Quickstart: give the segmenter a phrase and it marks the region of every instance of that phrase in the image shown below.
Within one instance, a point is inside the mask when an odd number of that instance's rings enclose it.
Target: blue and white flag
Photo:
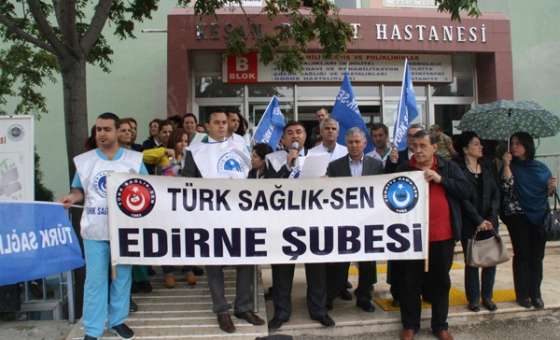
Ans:
[[[0,202],[0,286],[36,279],[82,267],[84,263],[78,239],[69,220],[67,211],[59,204],[35,202]]]
[[[346,130],[354,127],[358,127],[364,131],[367,139],[367,145],[365,151],[365,153],[369,152],[373,150],[373,143],[370,134],[362,117],[355,97],[353,91],[349,77],[347,72],[345,71],[343,81],[333,107],[331,117],[338,121],[340,129],[337,143],[345,146],[345,136]]]
[[[274,151],[276,149],[282,136],[285,124],[285,119],[280,109],[279,100],[276,96],[273,96],[266,109],[255,131],[253,138],[254,143],[268,143]]]
[[[412,77],[410,67],[406,58],[405,63],[400,99],[398,106],[397,114],[394,127],[393,142],[399,151],[405,150],[407,147],[407,134],[410,122],[414,120],[418,115],[416,103],[416,99],[412,81]]]

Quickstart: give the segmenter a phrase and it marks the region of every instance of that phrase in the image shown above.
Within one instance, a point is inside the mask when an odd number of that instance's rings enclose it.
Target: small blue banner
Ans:
[[[78,239],[69,220],[67,212],[61,204],[33,202],[0,202],[0,285],[5,285],[42,278],[84,266],[84,262]]]
[[[400,152],[404,150],[408,147],[407,139],[408,135],[407,135],[410,124],[418,115],[415,92],[413,87],[411,71],[407,59],[405,59],[405,64],[401,92],[394,129],[394,144]]]
[[[355,97],[353,91],[349,76],[345,71],[343,80],[332,110],[332,118],[338,121],[340,130],[338,135],[337,144],[346,145],[345,135],[347,130],[354,127],[359,127],[365,134],[367,141],[367,145],[365,151],[365,153],[372,151],[374,146],[370,134],[362,117]]]
[[[266,109],[255,131],[253,139],[255,143],[266,143],[271,146],[273,150],[276,150],[282,136],[285,123],[285,119],[280,109],[279,99],[275,96],[273,96]]]

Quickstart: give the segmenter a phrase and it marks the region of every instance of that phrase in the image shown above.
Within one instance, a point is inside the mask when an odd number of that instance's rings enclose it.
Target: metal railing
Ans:
[[[21,308],[21,312],[26,314],[40,312],[51,312],[53,320],[60,320],[64,319],[65,315],[64,307],[67,306],[68,321],[74,323],[76,318],[75,313],[74,284],[73,272],[69,271],[40,279],[26,282],[23,283],[24,289],[23,303]],[[35,293],[32,292],[34,289]]]

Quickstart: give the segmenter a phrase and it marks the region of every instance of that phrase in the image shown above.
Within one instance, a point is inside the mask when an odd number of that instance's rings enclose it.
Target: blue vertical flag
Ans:
[[[280,109],[279,100],[276,96],[273,96],[261,118],[253,136],[254,143],[266,143],[270,145],[275,151],[283,134],[284,125],[285,127],[285,119]]]
[[[366,153],[373,150],[373,144],[365,123],[362,117],[355,97],[353,91],[349,77],[347,72],[345,72],[343,80],[332,111],[331,117],[339,122],[340,129],[337,143],[345,146],[345,134],[347,130],[353,127],[358,127],[364,131],[367,139]]]
[[[405,65],[403,75],[403,79],[400,98],[394,127],[393,142],[399,151],[405,150],[407,147],[407,134],[410,122],[414,120],[418,115],[416,103],[416,99],[412,81],[412,77],[410,67],[406,58],[405,60]]]

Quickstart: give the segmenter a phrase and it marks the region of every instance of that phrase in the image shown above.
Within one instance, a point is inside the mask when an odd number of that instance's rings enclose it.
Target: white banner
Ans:
[[[336,262],[426,258],[428,249],[428,196],[427,185],[421,172],[407,172],[398,174],[343,178],[238,180],[234,179],[198,179],[178,177],[144,176],[118,173],[108,175],[109,216],[112,264],[178,265],[216,265]]]
[[[0,201],[7,200],[21,200],[34,201],[34,141],[33,120],[33,116],[19,116],[0,116]]]
[[[362,53],[348,53],[335,58],[328,59],[317,53],[307,53],[300,73],[294,74],[281,71],[272,63],[266,65],[260,60],[260,56],[256,52],[240,56],[224,56],[223,69],[223,82],[235,83],[284,82],[340,82],[347,69],[352,82],[401,82],[404,68],[404,60],[408,58],[411,68],[413,82],[449,82],[453,80],[452,55],[422,54],[384,54]]]

